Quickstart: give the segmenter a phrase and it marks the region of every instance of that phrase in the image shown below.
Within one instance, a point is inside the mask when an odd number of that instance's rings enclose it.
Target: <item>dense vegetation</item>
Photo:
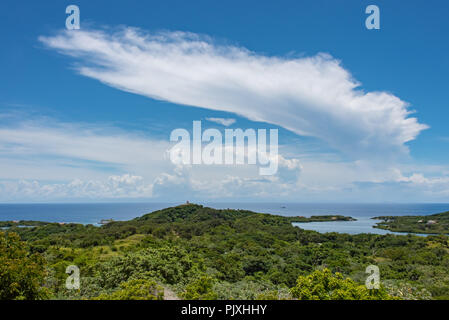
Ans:
[[[389,299],[394,297],[408,299],[449,299],[449,237],[443,235],[424,237],[409,235],[383,235],[365,234],[353,235],[333,233],[323,234],[294,227],[289,218],[240,210],[218,210],[190,204],[157,211],[129,221],[110,223],[99,228],[91,225],[49,223],[31,228],[12,227],[0,235],[0,263],[2,298],[103,299],[160,299],[164,298],[199,299]],[[377,290],[367,290],[363,285],[367,276],[364,269],[371,264],[379,266],[382,288]],[[68,265],[78,265],[81,273],[80,290],[67,290],[65,286],[67,275],[65,271]],[[13,233],[20,235],[20,241]]]
[[[0,299],[5,300],[20,299],[18,300],[31,299],[47,298],[49,293],[47,289],[42,286],[44,275],[45,277],[44,261],[41,255],[37,254],[29,254],[29,253],[24,243],[20,241],[19,237],[14,233],[6,234],[0,231]]]
[[[385,300],[397,299],[397,297],[390,296],[384,288],[377,290],[370,290],[363,286],[348,278],[345,279],[341,273],[332,274],[328,268],[323,270],[318,270],[307,276],[300,276],[297,281],[297,285],[291,289],[292,296],[301,300],[380,300],[378,299]]]
[[[430,234],[449,234],[449,212],[445,212],[436,214],[424,216],[383,216],[372,218],[384,221],[378,223],[375,227],[379,228],[397,232],[406,232]]]

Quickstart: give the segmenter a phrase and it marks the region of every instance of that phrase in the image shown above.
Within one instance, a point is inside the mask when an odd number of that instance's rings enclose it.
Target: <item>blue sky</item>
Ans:
[[[447,202],[449,197],[449,134],[447,124],[449,5],[442,1],[2,1],[0,4],[0,202],[34,202],[34,201],[156,201],[169,199],[266,201]],[[224,127],[205,118],[231,118],[236,120],[231,128],[279,128],[280,154],[285,162],[278,176],[262,180],[249,165],[242,168],[202,167],[174,167],[164,157],[170,131],[176,128],[192,128],[192,120],[202,120],[205,126],[224,130]],[[100,32],[103,46],[114,42],[126,46],[129,40],[122,32],[138,28],[137,37],[164,35],[163,48],[173,55],[172,78],[165,78],[154,72],[154,66],[145,63],[153,58],[154,52],[141,52],[146,58],[135,65],[132,58],[124,61],[117,52],[108,52],[105,57],[99,48],[87,48],[97,31]],[[202,62],[184,51],[176,55],[181,44],[192,45],[201,40],[211,46],[211,52],[201,52],[201,56],[210,59],[211,70],[220,75],[207,84],[195,82],[196,69],[182,71],[175,62],[187,58],[194,62]],[[81,9],[81,31],[65,31],[66,5],[75,4]],[[380,8],[381,30],[366,30],[366,5],[375,4]],[[94,75],[80,74],[82,69],[103,67],[98,60],[107,59],[112,71],[124,68],[111,76],[102,70]],[[225,72],[231,80],[247,77],[251,83],[229,89],[221,77]],[[263,66],[273,71],[261,74],[265,87],[258,86],[259,79],[249,65]],[[318,90],[315,98],[299,93],[296,86]],[[385,99],[373,97],[369,93],[382,92],[394,100],[383,105]],[[281,63],[298,63],[301,65],[290,73]],[[187,78],[167,94],[174,79]],[[129,74],[142,62],[142,75]],[[366,100],[360,101],[351,94],[363,92]],[[240,54],[251,53],[243,58],[232,56],[231,48]],[[308,79],[309,60],[315,76]],[[366,112],[370,107],[388,111]],[[400,114],[401,110],[416,111],[409,115]],[[305,118],[306,128],[295,120]],[[358,82],[357,89],[343,87]],[[173,32],[184,32],[180,40]],[[279,108],[282,114],[267,109]],[[406,119],[417,118],[411,125]],[[333,97],[340,102],[332,104]]]

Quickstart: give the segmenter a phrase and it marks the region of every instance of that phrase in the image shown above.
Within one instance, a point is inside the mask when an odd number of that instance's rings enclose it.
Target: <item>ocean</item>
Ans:
[[[359,233],[367,233],[386,234],[390,231],[372,228],[376,221],[370,218],[383,215],[425,215],[449,211],[449,204],[430,203],[426,204],[370,204],[314,203],[220,203],[206,202],[199,204],[219,209],[229,208],[234,209],[243,209],[286,216],[303,216],[336,214],[354,217],[358,221],[339,221],[308,223],[293,223],[301,228],[321,232],[337,232],[354,234]],[[34,220],[52,222],[69,222],[98,225],[101,219],[129,220],[147,213],[164,208],[181,204],[180,203],[80,203],[78,204],[0,204],[0,220]]]

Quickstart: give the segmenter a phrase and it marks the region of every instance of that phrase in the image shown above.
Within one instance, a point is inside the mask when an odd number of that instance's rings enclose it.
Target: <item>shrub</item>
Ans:
[[[103,294],[93,299],[94,300],[163,300],[164,296],[164,292],[163,288],[156,283],[156,281],[149,279],[134,279],[120,284],[120,289],[110,294]]]
[[[333,274],[329,269],[315,271],[307,276],[300,276],[297,281],[297,285],[290,290],[293,297],[302,300],[390,300],[395,298],[389,295],[384,288],[370,290],[363,286],[348,278],[344,278],[342,274],[338,273]]]
[[[203,275],[190,283],[186,286],[185,290],[181,295],[182,298],[189,300],[217,300],[217,295],[213,289],[215,281],[213,278],[207,275]]]

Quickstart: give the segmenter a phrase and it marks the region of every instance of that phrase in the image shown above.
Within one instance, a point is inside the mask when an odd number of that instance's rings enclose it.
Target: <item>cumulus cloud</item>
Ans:
[[[434,191],[439,191],[449,195],[449,176],[447,173],[446,175],[429,177],[424,175],[423,173],[417,172],[413,172],[408,175],[404,175],[399,169],[395,169],[395,177],[394,181],[399,182],[406,183],[415,186],[423,187],[434,189]]]
[[[424,173],[427,169],[424,165],[419,172],[411,171],[404,169],[407,173],[403,173],[403,169],[393,167],[390,171],[390,176],[384,176],[384,179],[379,179],[370,181],[354,182],[359,192],[367,192],[372,195],[373,191],[382,193],[381,201],[389,200],[409,202],[411,198],[415,201],[429,201],[446,203],[449,195],[449,175],[440,171],[435,172],[434,170]]]
[[[300,58],[289,58],[260,55],[241,47],[217,44],[209,38],[190,33],[175,32],[148,33],[132,28],[124,28],[117,32],[93,30],[65,31],[53,36],[39,38],[49,47],[76,58],[79,72],[83,75],[96,79],[116,88],[153,98],[179,104],[230,112],[253,120],[275,124],[301,135],[316,137],[325,141],[332,147],[357,157],[370,157],[381,152],[383,156],[407,152],[406,142],[413,140],[426,126],[419,123],[416,118],[410,116],[407,103],[389,92],[364,92],[348,70],[344,69],[338,60],[326,54]]]
[[[279,154],[279,174],[261,181],[257,165],[216,165],[176,166],[167,158],[170,142],[147,137],[141,132],[130,132],[116,127],[94,124],[67,123],[47,118],[30,119],[25,121],[16,119],[8,124],[0,124],[0,201],[27,201],[60,200],[130,198],[177,200],[194,199],[223,198],[250,193],[256,198],[262,190],[267,195],[274,195],[277,188],[283,189],[287,184],[294,185],[298,178],[301,167],[298,160],[285,158]],[[245,154],[246,147],[234,149],[236,154]]]
[[[207,121],[209,121],[217,123],[227,127],[235,123],[236,121],[235,119],[231,118],[219,118],[209,117],[211,118],[206,118]]]
[[[187,165],[177,164],[172,170],[162,173],[155,181],[153,187],[153,193],[155,197],[180,200],[180,195],[186,199],[197,200],[208,199],[249,199],[264,198],[276,196],[292,196],[297,188],[301,173],[302,167],[298,159],[286,159],[282,155],[278,155],[278,171],[275,175],[269,176],[260,176],[256,167],[249,165]]]
[[[280,181],[287,183],[297,183],[299,179],[301,171],[302,171],[303,167],[298,159],[287,159],[280,155],[279,154],[278,159],[279,163],[277,176]]]
[[[187,199],[192,199],[196,193],[195,189],[192,185],[192,180],[189,172],[185,167],[178,165],[170,172],[163,172],[155,179],[153,188],[155,197],[171,199],[178,199],[183,197]]]
[[[79,179],[75,179],[66,183],[47,183],[35,180],[4,181],[0,181],[0,200],[5,201],[19,200],[36,201],[54,200],[85,199],[90,199],[98,201],[100,199],[117,199],[148,198],[152,196],[152,184],[145,183],[143,177],[127,174],[119,176],[110,176],[105,180],[90,180],[84,181]]]

